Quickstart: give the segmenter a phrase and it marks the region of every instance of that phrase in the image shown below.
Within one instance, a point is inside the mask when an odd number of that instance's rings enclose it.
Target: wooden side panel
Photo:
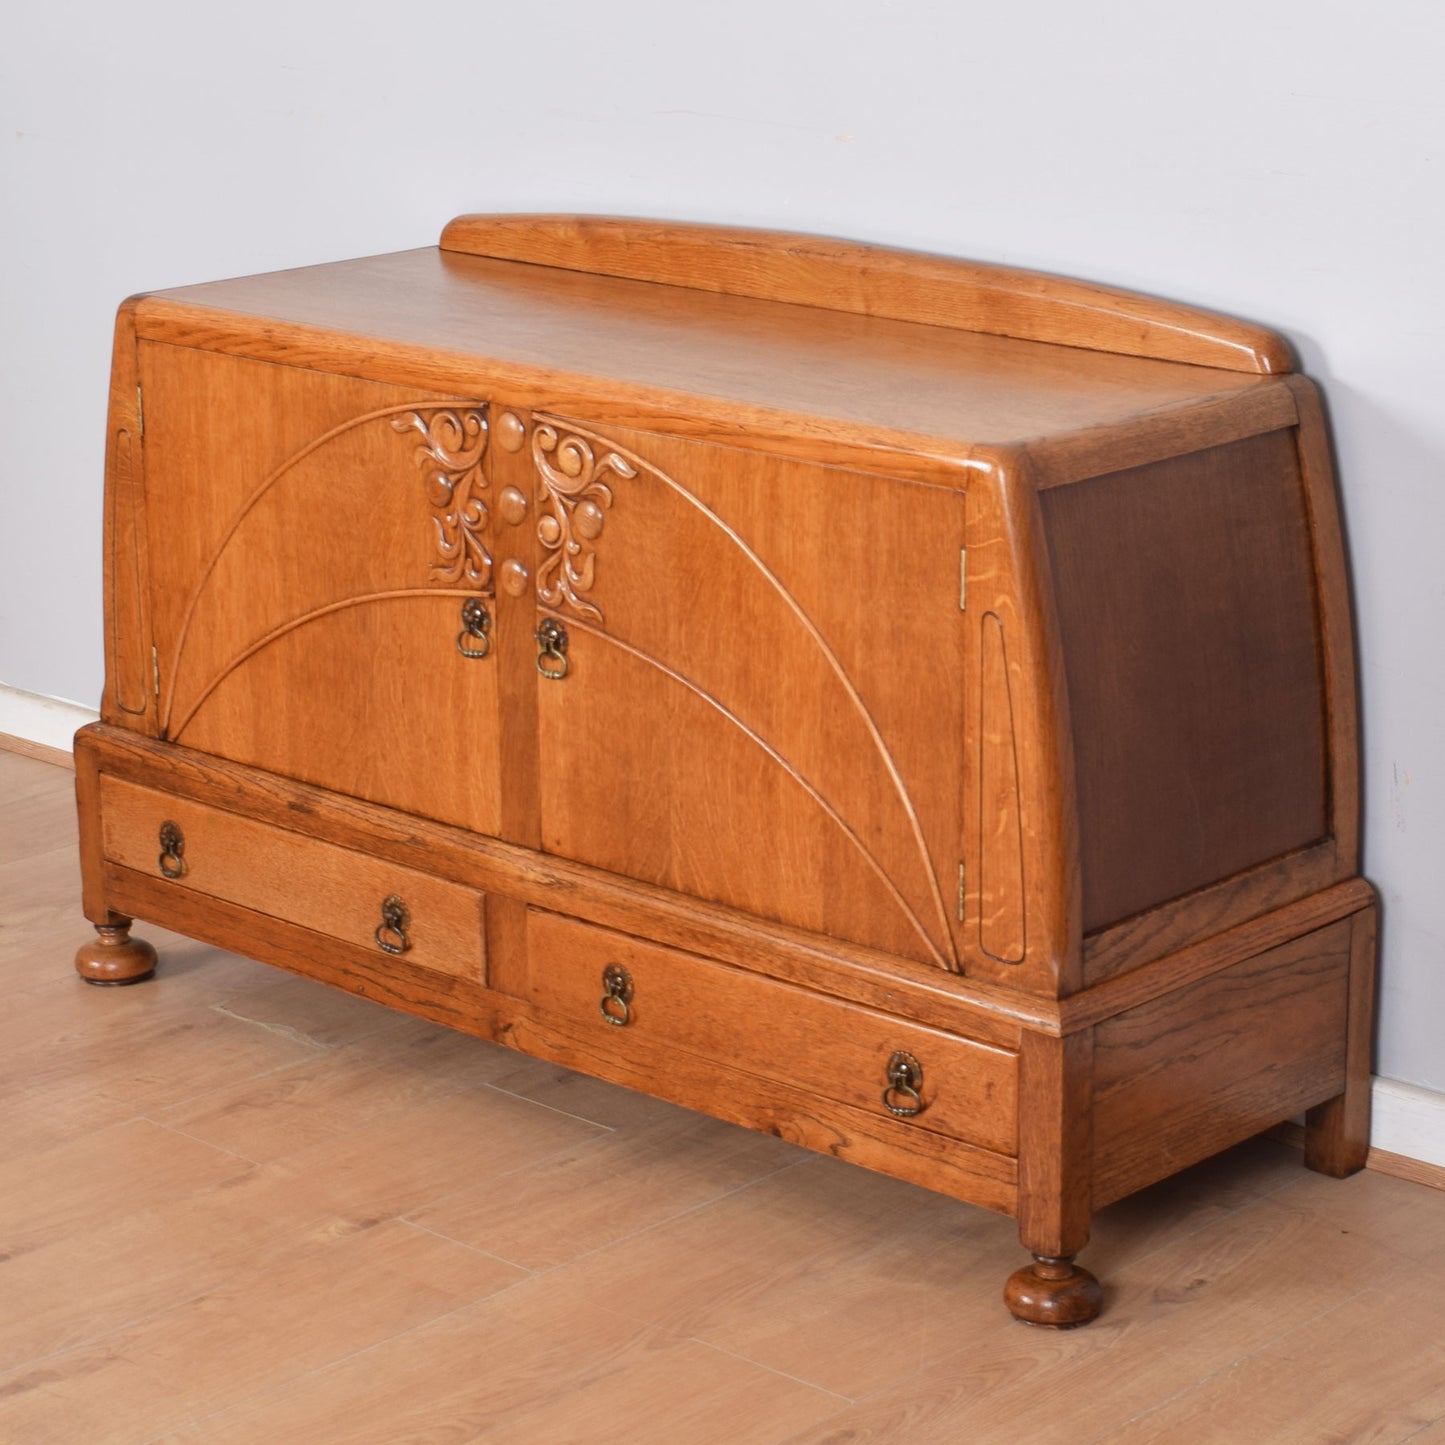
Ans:
[[[147,560],[141,407],[132,302],[121,307],[116,321],[109,403],[106,454],[104,555],[106,686],[102,710],[109,721],[156,731],[156,702],[152,678],[150,618],[146,585]]]
[[[1360,835],[1359,709],[1348,569],[1329,439],[1318,389],[1308,378],[1293,376],[1284,379],[1297,405],[1299,420],[1296,436],[1305,486],[1318,587],[1329,726],[1329,806],[1331,830],[1338,850],[1339,877],[1358,871]]]
[[[1094,1030],[1094,1203],[1097,1208],[1343,1092],[1345,1086],[1351,923],[1346,919],[1099,1023]]]
[[[963,912],[967,920],[966,972],[1044,998],[1067,996],[1080,987],[1077,852],[1075,843],[1072,762],[1062,664],[1053,620],[1053,595],[1042,550],[1037,494],[1025,463],[1010,454],[986,459],[987,474],[969,493],[966,605],[971,650],[961,672],[965,695],[964,806],[969,823]]]
[[[1322,839],[1327,832],[1323,682],[1312,553],[1293,432],[1286,430],[1041,493],[1040,500],[1053,570],[1075,748],[1085,931],[1092,931]]]
[[[210,753],[489,833],[500,831],[496,661],[461,653],[462,607],[473,600],[491,608],[492,582],[486,402],[449,400],[348,379],[145,342],[140,361],[147,407],[147,507],[163,736]]]
[[[197,892],[267,914],[374,952],[381,961],[392,957],[375,940],[384,901],[395,894],[407,909],[405,960],[409,965],[481,981],[483,977],[483,899],[476,891],[385,861],[102,775],[99,791],[104,856],[110,863],[160,877],[158,835],[163,822],[174,822],[184,838],[179,877],[164,881],[177,890]],[[251,952],[244,937],[230,945]],[[397,947],[397,936],[387,933],[386,939]]]
[[[1016,737],[1002,624],[996,614],[987,613],[982,622],[981,738],[979,931],[981,948],[993,958],[1010,963],[1021,962],[1025,954],[1024,868]]]
[[[561,681],[538,679],[542,840],[547,851],[766,917],[950,968],[958,966],[953,900],[963,829],[958,803],[963,701],[956,670],[966,644],[957,593],[965,498],[960,493],[649,435],[608,432],[538,416],[532,437],[538,466],[538,598],[541,612],[568,630],[568,675]]]

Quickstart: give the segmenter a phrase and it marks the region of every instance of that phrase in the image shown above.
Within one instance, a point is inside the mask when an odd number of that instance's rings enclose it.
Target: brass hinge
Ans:
[[[160,691],[160,678],[159,673],[158,650],[154,645],[151,650],[152,654],[153,687],[155,696],[159,699]]]
[[[144,422],[142,392],[141,388],[138,384],[136,389],[137,417],[137,429],[139,437],[144,440]]]
[[[961,859],[958,868],[957,915],[957,919],[961,924],[965,919],[966,873],[965,864]]]
[[[966,610],[966,548],[960,548],[959,578],[959,610]]]

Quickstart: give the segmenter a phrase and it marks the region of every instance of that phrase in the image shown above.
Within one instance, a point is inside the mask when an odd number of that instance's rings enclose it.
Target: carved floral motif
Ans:
[[[481,588],[491,581],[492,559],[483,541],[489,511],[480,493],[488,484],[481,465],[487,442],[487,416],[484,408],[440,407],[414,410],[394,417],[391,424],[400,433],[416,430],[423,439],[416,449],[416,460],[425,470],[426,498],[435,510],[436,548],[439,559],[430,569],[436,580]]]
[[[605,513],[612,503],[612,490],[600,477],[609,472],[623,480],[637,477],[637,468],[612,449],[598,455],[590,442],[581,436],[539,419],[532,435],[532,454],[540,485],[537,533],[545,554],[537,569],[537,596],[542,605],[556,608],[569,607],[581,617],[602,623],[601,610],[583,597],[593,586],[595,574],[595,543],[603,528]]]

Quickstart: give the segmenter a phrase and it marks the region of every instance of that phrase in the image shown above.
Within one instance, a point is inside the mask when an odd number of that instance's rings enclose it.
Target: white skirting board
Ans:
[[[67,752],[72,751],[74,733],[78,728],[98,720],[97,713],[78,704],[32,693],[0,684],[0,734],[6,734],[48,747]]]
[[[1377,1077],[1373,1083],[1371,1143],[1374,1148],[1445,1169],[1445,1094],[1392,1080]]]
[[[1372,1147],[1445,1169],[1445,1094],[1382,1078],[1375,1078],[1372,1094]],[[98,719],[96,713],[77,704],[26,692],[0,684],[0,733],[70,752],[75,730]]]

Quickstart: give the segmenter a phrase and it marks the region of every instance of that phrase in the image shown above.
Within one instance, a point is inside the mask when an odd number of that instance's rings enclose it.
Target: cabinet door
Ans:
[[[164,735],[179,743],[366,799],[488,832],[498,831],[497,665],[485,652],[490,639],[477,617],[492,606],[491,526],[487,482],[488,409],[482,401],[439,397],[348,378],[152,343],[140,347],[147,510],[159,711]],[[474,633],[464,629],[461,609],[469,603]]]
[[[530,425],[536,513],[536,594],[540,619],[566,628],[566,677],[537,679],[541,841],[548,851],[776,920],[951,967],[959,964],[955,927],[962,831],[963,651],[959,572],[966,500],[961,492],[621,429],[597,430],[538,413]]]

